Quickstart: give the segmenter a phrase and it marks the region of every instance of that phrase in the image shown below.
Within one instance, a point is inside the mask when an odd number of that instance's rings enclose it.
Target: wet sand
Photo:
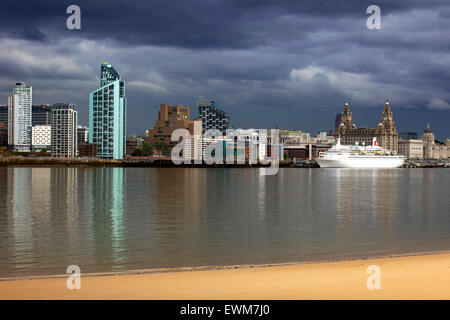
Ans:
[[[31,279],[9,280],[0,281],[0,299],[213,299],[450,299],[450,253],[435,254],[320,263],[230,268],[213,268],[197,271],[187,271],[173,270],[166,272],[154,271],[126,272],[119,274],[102,274],[81,276],[81,290],[68,290],[66,286],[66,277],[39,277]],[[368,274],[366,269],[372,265],[378,266],[381,272],[380,289],[368,290],[367,285]]]

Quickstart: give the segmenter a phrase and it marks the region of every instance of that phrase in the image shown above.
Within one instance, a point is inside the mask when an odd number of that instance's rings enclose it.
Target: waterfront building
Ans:
[[[267,144],[266,154],[268,158],[271,158],[273,153],[274,152],[278,152],[278,160],[284,160],[285,158],[284,156],[286,152],[283,144],[269,144],[268,146]]]
[[[308,159],[309,155],[309,151],[308,147],[290,147],[288,148],[284,148],[284,153],[286,156],[286,158],[293,159],[305,160]]]
[[[336,115],[335,122],[335,126],[334,130],[336,130],[333,132],[338,132],[342,117],[342,115],[343,114],[339,113]]]
[[[37,125],[32,127],[32,151],[37,152],[41,151],[41,150],[45,149],[50,151],[51,147],[51,125]]]
[[[267,135],[267,131],[255,129],[237,129],[235,130],[228,130],[227,132],[228,143],[233,143],[236,149],[236,155],[232,155],[236,158],[238,155],[242,158],[241,154],[246,154],[245,159],[252,162],[262,161],[266,158],[267,152],[268,139]],[[244,147],[246,151],[238,150]]]
[[[342,144],[352,145],[357,142],[361,145],[371,145],[373,138],[376,137],[380,146],[391,151],[398,151],[398,133],[393,118],[393,114],[388,100],[384,108],[381,121],[378,124],[376,128],[359,127],[353,122],[352,113],[350,110],[348,102],[345,103],[344,109],[341,115],[341,122],[335,136],[340,136]]]
[[[76,157],[77,153],[77,129],[78,115],[73,104],[54,104],[52,108],[51,117],[51,155],[54,157]]]
[[[335,137],[330,135],[325,132],[319,132],[316,137],[312,137],[310,133],[307,133],[300,130],[293,130],[279,129],[279,142],[283,147],[283,157],[285,154],[287,158],[306,159],[310,158],[309,154],[310,154],[309,150],[312,150],[312,145],[330,145],[335,141]],[[271,130],[268,134],[268,139],[270,145],[271,143]]]
[[[98,151],[98,147],[96,144],[86,143],[80,143],[82,144],[78,144],[78,157],[87,157],[92,158],[97,157]]]
[[[429,124],[427,124],[422,137],[424,149],[424,159],[446,159],[450,158],[450,139],[446,139],[446,142],[444,143],[436,141],[434,133],[431,129]]]
[[[220,131],[224,135],[226,135],[226,131],[229,127],[229,115],[222,110],[216,106],[215,100],[198,100],[197,103],[199,117],[202,122],[202,127],[204,131],[212,129],[216,129]]]
[[[132,136],[128,136],[126,140],[126,155],[130,155],[143,144],[144,140],[142,137]]]
[[[313,143],[314,139],[311,137],[310,133],[306,133],[300,130],[291,130],[279,129],[279,143],[283,144],[285,148],[301,148],[306,146],[309,144]],[[269,143],[271,143],[272,132],[270,131],[268,134]]]
[[[316,136],[316,137],[313,138],[313,143],[317,144],[328,145],[332,145],[336,140],[335,136],[331,135],[332,134],[330,131],[330,134],[327,134],[327,132],[318,132]]]
[[[8,106],[6,105],[0,105],[0,123],[4,123],[3,124],[7,129],[8,125]]]
[[[424,145],[423,140],[417,139],[409,139],[399,138],[398,143],[398,152],[400,155],[404,155],[407,159],[422,159],[424,155]]]
[[[4,122],[0,122],[0,148],[5,149],[8,145],[8,131],[7,126]]]
[[[98,157],[106,159],[121,159],[125,156],[126,134],[126,108],[125,83],[115,69],[108,63],[101,64],[101,78],[100,83],[101,87],[90,93],[89,98],[89,142],[98,145]]]
[[[13,149],[19,151],[30,151],[31,147],[31,138],[32,116],[32,87],[24,84],[25,83],[16,83],[14,87],[12,96],[8,97],[8,142]]]
[[[32,108],[32,126],[45,125],[51,125],[51,105],[33,105]]]
[[[172,147],[179,142],[172,142],[171,137],[174,130],[183,128],[188,130],[191,135],[195,133],[201,134],[202,130],[201,129],[202,124],[200,119],[190,120],[190,108],[182,105],[170,106],[167,104],[161,104],[157,119],[152,130],[146,130],[146,142],[153,145],[159,142],[164,142]]]
[[[8,147],[13,148],[14,141],[13,126],[13,96],[8,96],[8,119],[7,123],[8,133]]]
[[[401,139],[418,139],[418,133],[416,132],[400,132],[398,138]]]
[[[88,143],[89,141],[89,131],[88,127],[84,126],[78,125],[77,130],[77,142],[80,146],[80,144]]]

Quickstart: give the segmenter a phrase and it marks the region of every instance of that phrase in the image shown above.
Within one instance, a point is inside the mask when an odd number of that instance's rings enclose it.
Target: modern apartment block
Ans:
[[[51,155],[54,157],[77,157],[77,129],[78,115],[73,104],[54,104],[52,108],[51,119]]]
[[[51,125],[38,125],[32,127],[32,150],[36,152],[38,152],[44,149],[50,150],[51,148]]]
[[[202,121],[202,126],[203,130],[217,129],[222,132],[223,135],[225,135],[226,131],[229,127],[229,115],[220,109],[216,107],[214,100],[198,100],[197,102],[199,117]]]
[[[12,149],[19,151],[30,151],[31,147],[31,138],[32,116],[32,87],[24,84],[25,83],[16,83],[13,90],[13,95],[8,98],[8,143]]]
[[[51,105],[33,105],[32,108],[32,126],[45,125],[51,125]]]
[[[80,144],[84,144],[89,142],[89,131],[88,127],[84,126],[78,125],[77,130],[77,139],[78,147]]]
[[[115,69],[108,63],[101,64],[101,75],[100,88],[90,93],[89,98],[89,143],[98,144],[98,152],[97,157],[107,159],[121,159],[125,156],[126,136],[126,108],[125,83]]]

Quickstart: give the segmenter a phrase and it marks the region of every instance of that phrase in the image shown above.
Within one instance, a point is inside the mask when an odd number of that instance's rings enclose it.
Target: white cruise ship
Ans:
[[[331,147],[328,151],[320,153],[318,158],[314,158],[314,159],[320,167],[327,168],[396,168],[401,167],[405,160],[404,156],[393,153],[380,147],[377,142],[376,138],[373,138],[372,146],[361,146],[357,144],[353,145],[341,145],[339,138],[336,144]]]

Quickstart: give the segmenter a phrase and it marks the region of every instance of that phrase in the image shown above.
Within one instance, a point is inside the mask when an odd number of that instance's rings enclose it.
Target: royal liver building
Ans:
[[[350,110],[348,102],[346,102],[342,113],[337,116],[336,122],[340,124],[336,128],[336,136],[341,136],[341,143],[346,144],[354,144],[356,143],[370,145],[375,136],[380,146],[391,151],[398,151],[398,133],[393,118],[393,114],[388,100],[384,108],[381,121],[378,124],[376,128],[359,127],[353,122],[352,113]]]

